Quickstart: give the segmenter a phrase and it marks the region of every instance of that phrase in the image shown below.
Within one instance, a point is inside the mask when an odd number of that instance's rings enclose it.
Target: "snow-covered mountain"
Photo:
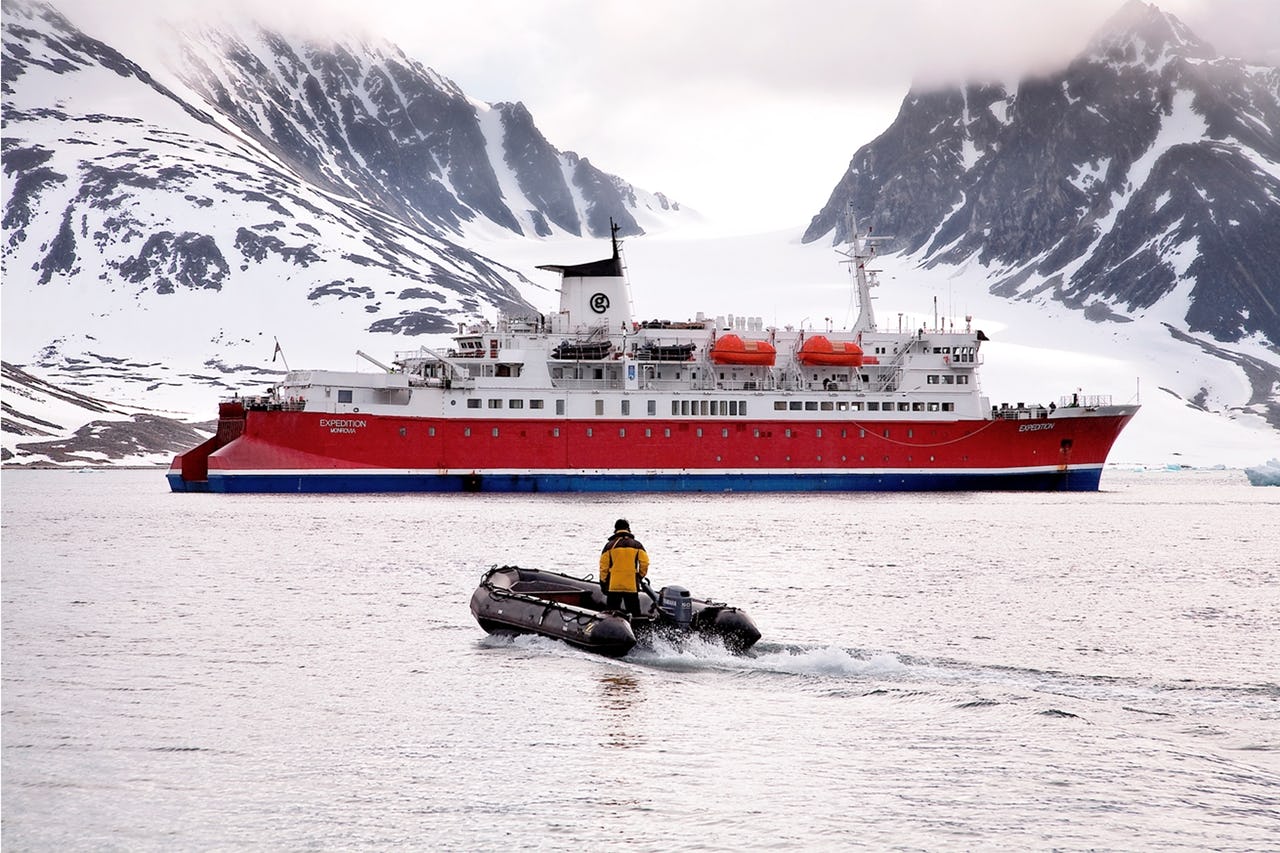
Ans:
[[[367,335],[406,338],[445,331],[495,310],[534,310],[526,296],[540,289],[519,272],[475,251],[469,235],[606,235],[611,218],[630,236],[693,216],[660,194],[646,192],[547,142],[523,104],[473,102],[452,82],[408,58],[391,44],[354,39],[341,44],[294,40],[252,25],[171,33],[168,63],[147,67],[83,31],[46,3],[6,2],[3,26],[4,360],[17,366],[5,372],[5,458],[29,435],[69,436],[94,409],[41,424],[47,385],[114,401],[118,415],[154,410],[183,413],[194,386],[226,391],[272,380],[261,359],[278,337],[303,356],[308,342],[364,329]]]
[[[807,230],[804,241],[844,240],[849,206],[879,233],[893,234],[895,250],[912,255],[921,266],[983,267],[990,292],[1043,304],[1054,300],[1101,324],[1167,316],[1166,333],[1187,343],[1188,356],[1200,349],[1241,365],[1254,387],[1249,404],[1280,429],[1280,371],[1275,358],[1280,337],[1280,69],[1255,67],[1220,57],[1176,18],[1138,0],[1129,0],[1067,69],[1010,86],[988,83],[910,92],[891,127],[854,155],[848,170]],[[1213,389],[1188,388],[1188,396],[1212,397]]]
[[[1253,388],[1239,410],[1258,412],[1280,429],[1280,141],[1280,70],[1219,57],[1178,20],[1150,4],[1129,0],[1070,65],[1058,73],[1022,80],[1015,85],[981,84],[910,92],[891,128],[857,152],[823,208],[813,219],[803,239],[843,241],[846,211],[851,205],[876,232],[895,235],[894,249],[911,254],[923,267],[982,267],[991,293],[1042,304],[1061,303],[1097,323],[1122,324],[1160,317],[1166,334],[1184,342],[1188,358],[1202,351],[1238,364]],[[1223,389],[1184,387],[1180,392],[1203,403],[1221,395]]]
[[[849,202],[875,212],[874,226],[892,229],[907,252],[920,252],[932,264],[960,265],[974,259],[991,268],[994,287],[1011,296],[1046,291],[1054,298],[1104,318],[1113,309],[1129,315],[1172,293],[1182,280],[1191,280],[1188,329],[1231,342],[1256,333],[1280,341],[1280,240],[1280,69],[1253,67],[1219,57],[1176,19],[1138,0],[1130,0],[1083,54],[1057,75],[1024,80],[1015,87],[992,84],[910,93],[892,127],[856,154],[848,171],[806,233],[805,240],[843,236],[843,213]]]
[[[1280,445],[1280,258],[1278,71],[1219,59],[1173,18],[1132,1],[1066,71],[1013,84],[910,92],[893,127],[861,150],[798,246],[781,234],[746,242],[685,239],[695,214],[550,145],[523,104],[480,104],[388,43],[356,38],[319,43],[244,24],[172,33],[168,61],[131,56],[81,31],[48,6],[6,2],[4,19],[3,458],[12,463],[156,462],[193,444],[219,397],[274,382],[286,366],[344,368],[339,356],[361,347],[378,356],[437,342],[458,323],[499,310],[548,310],[556,297],[535,265],[598,257],[610,217],[643,240],[628,241],[640,313],[681,318],[696,311],[774,314],[782,324],[832,314],[830,242],[841,239],[849,203],[881,234],[891,234],[896,298],[942,296],[985,317],[992,355],[1018,353],[1034,377],[985,372],[994,400],[1070,391],[1074,380],[1050,374],[1066,359],[1102,392],[1122,391],[1144,376],[1144,419],[1194,414],[1198,437],[1216,417],[1247,447],[1260,427]],[[800,315],[776,315],[780,297]],[[883,309],[924,310],[905,300]]]

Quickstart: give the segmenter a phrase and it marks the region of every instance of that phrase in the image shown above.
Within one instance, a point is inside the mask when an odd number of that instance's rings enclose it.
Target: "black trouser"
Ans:
[[[609,591],[607,594],[607,608],[617,610],[624,609],[631,614],[639,616],[641,612],[638,592],[619,592]]]

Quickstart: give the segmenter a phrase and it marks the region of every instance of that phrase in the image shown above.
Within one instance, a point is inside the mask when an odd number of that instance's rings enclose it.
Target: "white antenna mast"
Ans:
[[[867,267],[868,262],[874,259],[876,252],[875,244],[893,239],[891,236],[871,236],[871,228],[864,234],[859,234],[853,202],[850,201],[847,212],[848,249],[844,250],[837,249],[838,253],[849,259],[846,263],[850,263],[854,274],[859,313],[853,329],[857,332],[877,331],[869,288],[877,285],[876,275],[878,271]]]

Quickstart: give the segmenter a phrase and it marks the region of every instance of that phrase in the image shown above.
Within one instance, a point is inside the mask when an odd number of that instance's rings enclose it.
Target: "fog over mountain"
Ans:
[[[481,103],[391,43],[371,38],[307,39],[247,23],[173,31],[166,64],[131,56],[83,31],[46,4],[6,3],[4,23],[4,458],[11,462],[152,462],[193,442],[191,424],[212,417],[216,397],[274,381],[288,352],[294,366],[334,367],[332,354],[364,346],[379,354],[440,342],[457,324],[502,311],[533,314],[554,305],[553,285],[533,272],[535,264],[596,257],[611,218],[637,251],[658,235],[692,232],[697,214],[659,192],[641,189],[548,141],[523,103]],[[1072,327],[1115,327],[1134,346],[1173,347],[1188,369],[1172,369],[1160,386],[1193,409],[1280,428],[1280,71],[1221,57],[1175,18],[1131,0],[1066,69],[1020,80],[913,89],[889,129],[860,149],[802,237],[814,249],[844,240],[849,206],[923,273],[978,285],[1013,306],[1042,306],[1069,339]],[[783,170],[806,152],[782,149],[759,169]]]

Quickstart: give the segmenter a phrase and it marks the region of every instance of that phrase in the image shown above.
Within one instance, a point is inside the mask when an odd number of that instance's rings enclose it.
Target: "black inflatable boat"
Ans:
[[[542,570],[505,566],[487,570],[471,599],[470,609],[482,628],[489,633],[523,634],[530,633],[559,639],[587,650],[614,657],[623,656],[639,642],[646,643],[655,635],[676,639],[692,635],[717,639],[736,654],[746,652],[761,636],[752,619],[740,609],[723,604],[692,598],[686,588],[668,585],[655,593],[648,589],[640,594],[642,612],[640,617],[609,609],[598,581]]]

